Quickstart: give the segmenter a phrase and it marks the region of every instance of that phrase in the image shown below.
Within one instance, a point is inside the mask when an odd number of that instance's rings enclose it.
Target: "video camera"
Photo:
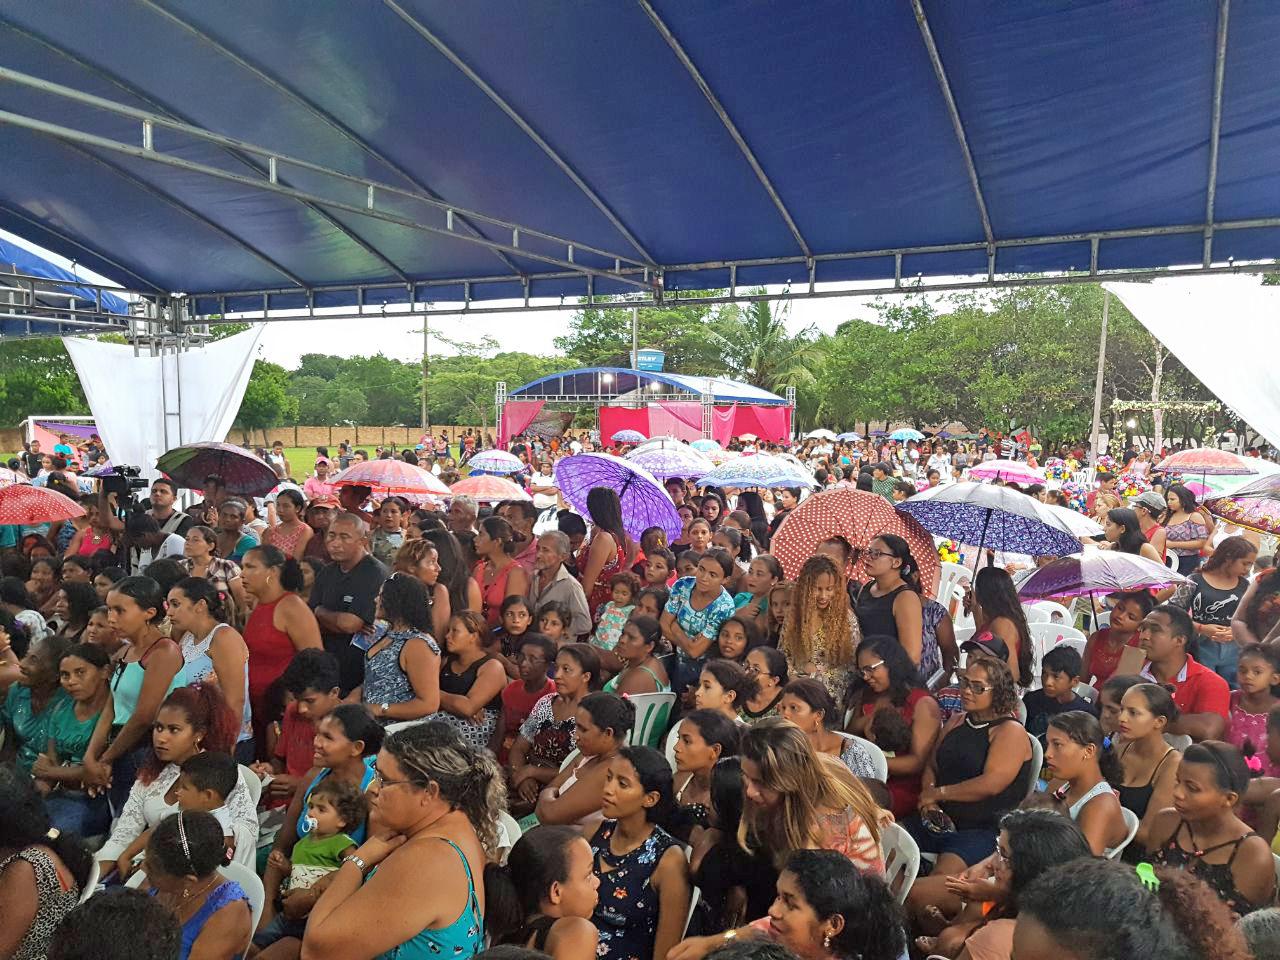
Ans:
[[[117,465],[112,468],[112,472],[100,477],[100,489],[104,495],[116,494],[117,504],[122,508],[130,506],[136,499],[134,491],[148,489],[148,480],[141,478],[141,469],[135,466]]]

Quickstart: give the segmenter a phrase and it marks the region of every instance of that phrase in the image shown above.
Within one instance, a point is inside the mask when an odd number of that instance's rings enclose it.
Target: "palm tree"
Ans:
[[[755,386],[780,393],[787,386],[810,386],[816,382],[814,371],[820,362],[820,352],[817,346],[818,330],[813,324],[793,336],[787,332],[786,323],[791,301],[783,301],[776,310],[770,301],[761,300],[737,306],[723,312],[717,325],[708,333],[720,346],[725,364],[731,376]]]

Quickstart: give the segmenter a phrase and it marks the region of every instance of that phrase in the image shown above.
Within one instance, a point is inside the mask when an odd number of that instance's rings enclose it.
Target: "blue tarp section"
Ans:
[[[38,304],[51,310],[72,307],[82,310],[96,310],[98,302],[94,290],[80,285],[83,281],[73,273],[24,248],[0,238],[0,286],[12,285],[14,280],[5,278],[4,272],[13,272],[60,281],[56,288],[37,287],[36,299]],[[82,334],[87,328],[77,324],[58,323],[54,314],[41,313],[50,320],[17,320],[0,315],[0,337],[11,336]],[[129,305],[124,299],[104,291],[101,298],[101,308],[104,313],[119,315],[122,329],[127,323]],[[29,311],[20,306],[13,310],[11,304],[11,293],[0,294],[0,314],[15,313],[32,317]],[[74,300],[48,292],[54,289],[80,299]],[[81,316],[82,321],[93,322],[95,318]]]
[[[667,290],[726,286],[725,260],[799,258],[801,246],[717,114],[640,4],[627,0],[330,2],[0,0],[0,65],[352,173],[441,195],[455,204],[667,267]],[[950,79],[997,239],[1196,224],[1205,221],[1218,4],[1203,0],[924,0],[924,8]],[[652,0],[653,7],[733,119],[813,254],[823,255],[984,241],[981,219],[954,131],[910,4],[840,0]],[[201,293],[386,281],[450,281],[525,273],[536,296],[582,296],[583,281],[545,278],[560,268],[345,212],[325,215],[295,200],[0,124],[0,225],[130,287]],[[1230,10],[1215,219],[1280,217],[1280,3],[1238,0]],[[0,81],[0,108],[139,144],[139,124]],[[1103,242],[1098,263],[1103,270],[1200,262],[1202,237],[1188,234]],[[1080,240],[1001,250],[995,268],[1002,273],[1087,268],[1089,243]],[[1218,231],[1214,259],[1271,259],[1280,251],[1280,228]],[[986,253],[975,251],[908,254],[901,266],[904,276],[986,273]],[[241,174],[253,172],[228,150],[157,131],[157,145],[189,159]],[[893,256],[816,262],[817,281],[893,278]],[[429,31],[521,117],[584,187],[406,18]],[[804,263],[739,267],[738,285],[808,281]],[[521,296],[519,282],[473,285],[475,298]],[[461,283],[418,293],[420,299],[460,300]],[[315,177],[289,172],[293,186],[318,190]],[[350,294],[336,292],[316,305],[350,303]],[[261,308],[261,297],[245,297],[228,307]],[[271,306],[306,305],[298,296]],[[602,282],[598,294],[626,290]]]
[[[656,384],[670,388],[659,392],[668,393],[685,391],[698,398],[709,392],[716,403],[744,403],[764,405],[785,405],[785,399],[762,388],[729,379],[660,372],[639,372],[625,368],[609,367],[575,369],[554,374],[538,379],[510,392],[512,398],[531,399],[576,396],[620,396],[636,390],[645,390]]]

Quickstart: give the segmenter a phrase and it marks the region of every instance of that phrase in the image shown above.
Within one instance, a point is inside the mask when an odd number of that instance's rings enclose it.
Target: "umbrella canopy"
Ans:
[[[842,442],[856,442],[861,440],[863,438],[858,433],[850,431],[839,434],[835,439]]]
[[[719,443],[714,440],[707,438],[700,438],[691,442],[690,445],[693,449],[703,453],[709,453],[719,451],[723,449]]]
[[[530,496],[522,487],[505,478],[481,474],[468,477],[452,485],[448,490],[452,495],[467,495],[479,502],[498,502],[506,500],[532,500]]]
[[[228,493],[257,497],[264,496],[278,485],[279,479],[270,465],[247,450],[231,444],[216,442],[197,442],[169,450],[156,459],[156,467],[180,487],[191,489],[203,489],[207,477],[220,476]]]
[[[338,475],[332,482],[334,486],[367,486],[376,494],[384,496],[397,495],[421,496],[425,495],[450,496],[450,488],[437,478],[430,471],[396,458],[388,458],[355,463]]]
[[[710,459],[687,446],[677,444],[673,447],[659,446],[645,446],[632,451],[625,456],[627,461],[638,465],[645,469],[658,479],[663,480],[674,477],[698,479],[713,469],[713,464]]]
[[[993,480],[997,479],[1009,482],[1022,484],[1045,483],[1045,471],[1028,466],[1025,462],[998,459],[975,465],[969,469],[969,478]]]
[[[1156,467],[1157,471],[1190,474],[1198,474],[1202,476],[1242,476],[1255,474],[1259,471],[1249,458],[1241,457],[1229,451],[1206,447],[1180,451],[1162,460]]]
[[[635,462],[605,454],[585,453],[560,459],[555,465],[554,477],[561,494],[577,511],[587,517],[587,498],[592,489],[603,486],[612,489],[619,495],[625,531],[637,541],[645,529],[656,525],[666,531],[669,541],[677,540],[683,529],[683,524],[673,502],[660,481],[653,474]]]
[[[473,456],[466,462],[466,466],[471,474],[481,473],[502,476],[518,473],[525,469],[525,464],[514,455],[508,452],[494,449],[484,451]]]
[[[811,431],[804,435],[804,439],[821,439],[830,440],[837,439],[838,435],[835,432],[825,428],[820,428]]]
[[[1015,490],[971,481],[928,489],[897,505],[897,509],[915,517],[925,529],[938,536],[972,546],[1035,556],[1060,556],[1082,552],[1083,548],[1077,536],[1061,516],[1048,510],[1044,504]]]
[[[752,433],[744,433],[737,435],[738,439],[745,441],[754,442],[758,440],[758,436]]]
[[[1104,527],[1092,518],[1075,510],[1053,504],[1042,504],[1047,510],[1061,519],[1064,525],[1078,537],[1092,537],[1104,534]]]
[[[632,429],[623,429],[613,434],[611,438],[613,442],[630,444],[643,442],[647,439],[643,434],[636,430]]]
[[[1140,556],[1112,550],[1096,550],[1086,554],[1062,557],[1033,572],[1019,585],[1018,594],[1022,599],[1031,600],[1165,588],[1186,583],[1186,578],[1163,564]]]
[[[840,536],[854,548],[851,566],[845,573],[852,579],[866,579],[865,560],[861,554],[873,539],[882,534],[896,534],[906,540],[919,567],[920,581],[929,595],[935,594],[940,570],[940,560],[931,535],[911,516],[896,510],[881,495],[852,489],[839,489],[816,493],[808,497],[785,518],[771,542],[771,553],[777,557],[789,579],[796,580],[806,560],[814,554],[819,543]]]
[[[779,457],[765,454],[752,454],[730,460],[716,467],[701,478],[700,485],[722,487],[751,488],[815,487],[816,483],[813,477],[790,462]]]
[[[1212,514],[1239,526],[1263,533],[1280,534],[1280,474],[1274,474],[1257,479],[1227,496],[1212,498],[1206,501],[1205,505]]]
[[[65,520],[85,515],[85,510],[78,503],[62,494],[45,488],[16,483],[0,489],[0,525],[34,525]]]
[[[911,428],[902,428],[889,434],[889,439],[902,442],[909,441],[918,441],[924,439],[924,434]]]
[[[1244,459],[1258,472],[1250,475],[1218,476],[1202,476],[1198,478],[1209,490],[1205,497],[1218,497],[1232,495],[1245,486],[1256,482],[1263,477],[1280,474],[1280,464],[1269,460],[1249,457]]]

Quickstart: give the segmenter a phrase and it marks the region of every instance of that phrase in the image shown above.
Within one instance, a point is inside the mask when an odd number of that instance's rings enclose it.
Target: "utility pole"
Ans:
[[[632,317],[632,340],[631,363],[631,369],[638,370],[638,308],[633,306],[631,311]]]
[[[425,434],[429,430],[428,401],[428,376],[429,354],[429,318],[424,304],[422,333],[423,337],[421,367],[421,428]]]
[[[1099,351],[1097,364],[1091,440],[1091,452],[1093,464],[1097,465],[1099,454],[1098,446],[1099,442],[1105,359],[1109,314],[1110,291],[1104,291],[1104,301],[1102,319]]]

